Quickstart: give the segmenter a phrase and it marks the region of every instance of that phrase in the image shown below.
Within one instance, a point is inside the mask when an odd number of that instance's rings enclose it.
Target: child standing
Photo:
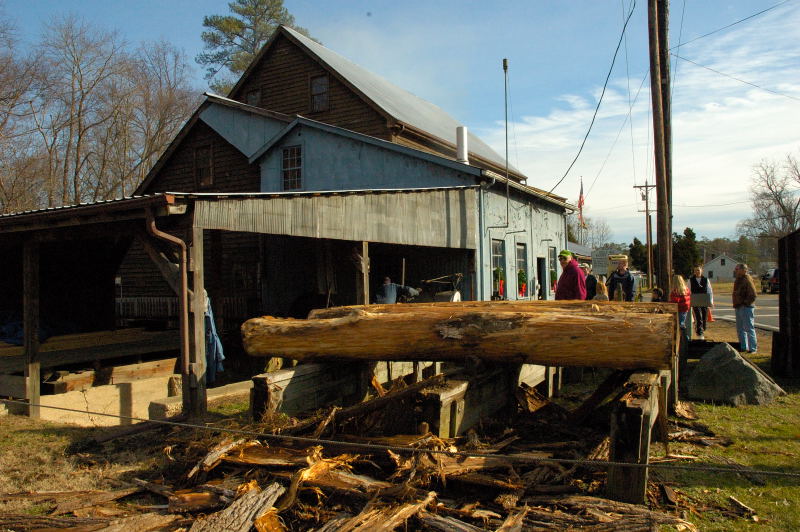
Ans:
[[[679,275],[675,275],[673,279],[673,287],[670,296],[669,301],[678,304],[679,325],[682,331],[682,335],[688,339],[688,335],[686,333],[686,319],[690,306],[691,297],[690,292],[683,278]]]

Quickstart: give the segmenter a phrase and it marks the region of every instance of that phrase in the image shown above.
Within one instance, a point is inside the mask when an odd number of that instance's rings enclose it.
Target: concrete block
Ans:
[[[149,406],[154,399],[164,397],[167,393],[169,377],[156,377],[132,382],[93,387],[85,390],[75,391],[54,395],[43,395],[40,399],[42,419],[85,426],[102,426],[129,425],[136,421],[111,417],[117,415],[147,419]],[[46,406],[51,406],[82,410],[85,412],[77,412],[51,409]],[[92,414],[88,412],[95,412],[111,415],[109,416]]]

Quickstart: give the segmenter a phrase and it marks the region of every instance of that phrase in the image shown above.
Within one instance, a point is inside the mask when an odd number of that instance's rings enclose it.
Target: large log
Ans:
[[[281,356],[305,361],[326,359],[462,361],[469,356],[497,362],[524,363],[558,366],[607,367],[625,369],[665,369],[671,367],[676,347],[677,314],[675,305],[665,304],[589,302],[465,302],[454,303],[358,306],[315,311],[309,320],[280,319],[266,316],[249,320],[242,325],[243,343],[248,354],[255,356]]]

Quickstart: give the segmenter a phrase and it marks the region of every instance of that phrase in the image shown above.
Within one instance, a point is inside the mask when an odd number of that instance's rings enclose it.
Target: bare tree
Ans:
[[[797,158],[788,153],[782,163],[764,159],[754,167],[753,182],[751,188],[752,216],[740,222],[738,226],[740,233],[754,237],[781,237],[797,229],[800,222],[800,163]]]

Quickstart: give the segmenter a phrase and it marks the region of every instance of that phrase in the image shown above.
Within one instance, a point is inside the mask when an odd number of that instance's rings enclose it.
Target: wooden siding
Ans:
[[[168,191],[183,192],[256,192],[260,190],[260,177],[258,164],[249,164],[245,156],[201,120],[198,120],[144,193],[166,192]],[[194,148],[210,144],[213,153],[212,158],[214,176],[213,185],[207,187],[199,188],[195,182],[194,173]]]
[[[311,112],[310,91],[310,77],[328,73],[321,65],[281,34],[276,40],[246,81],[230,98],[246,103],[248,91],[260,90],[260,107],[292,115],[298,114],[316,120],[386,140],[391,140],[391,132],[384,117],[332,74],[329,74],[329,106],[327,111]]]
[[[321,238],[455,248],[475,249],[477,242],[477,197],[474,188],[460,189],[439,189],[424,191],[409,191],[363,194],[278,196],[270,198],[196,201],[194,223],[199,227],[232,231],[250,232]],[[421,218],[418,213],[428,213]]]

